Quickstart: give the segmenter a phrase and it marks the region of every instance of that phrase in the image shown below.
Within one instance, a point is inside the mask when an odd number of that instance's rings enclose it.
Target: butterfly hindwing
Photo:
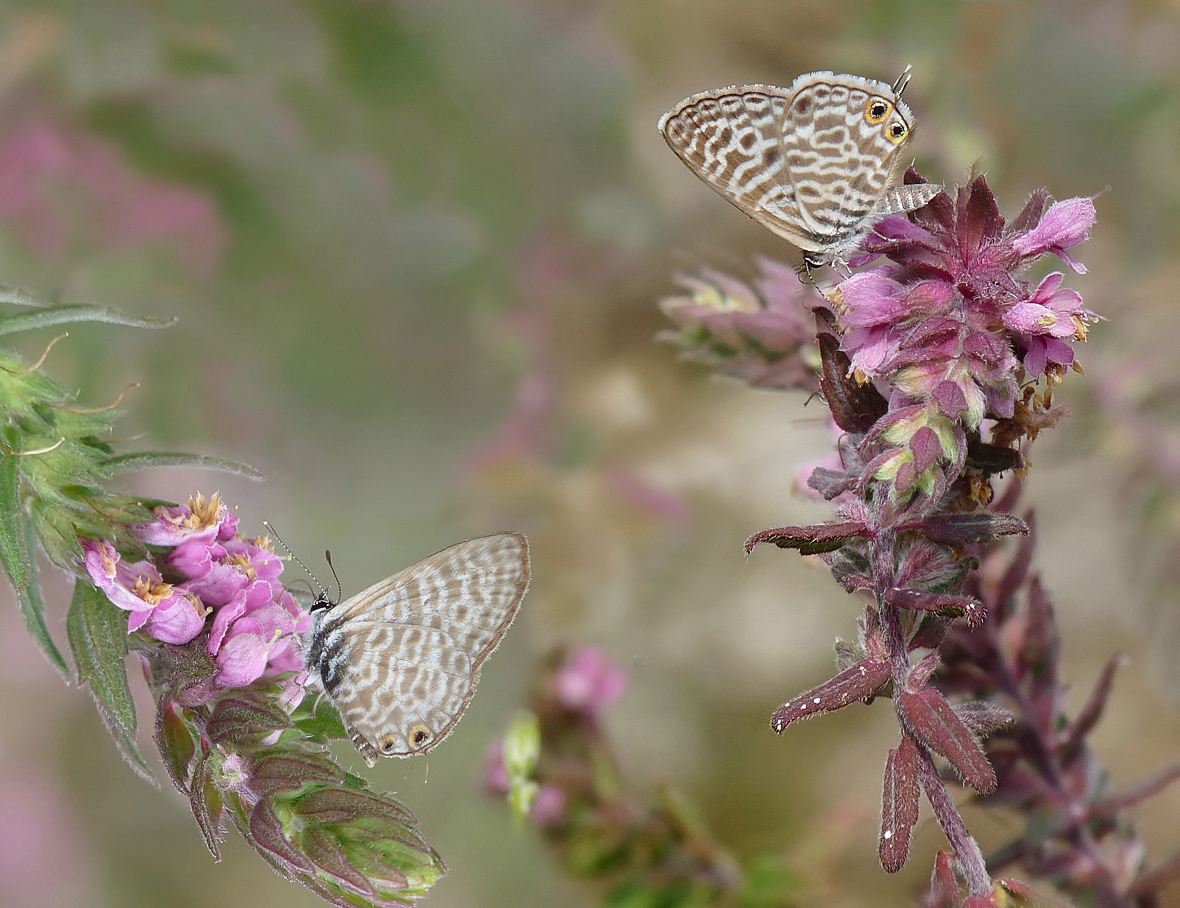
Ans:
[[[441,551],[328,610],[314,628],[310,650],[321,683],[341,714],[353,740],[371,766],[377,755],[405,755],[427,751],[447,735],[473,695],[481,664],[495,648],[512,621],[527,588],[530,575],[527,541],[521,534],[505,533],[464,541]]]

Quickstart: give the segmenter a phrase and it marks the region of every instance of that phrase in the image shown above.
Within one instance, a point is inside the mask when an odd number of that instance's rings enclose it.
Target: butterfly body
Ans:
[[[471,700],[482,663],[494,650],[514,618],[529,583],[530,569],[527,540],[520,534],[505,533],[459,542],[335,605],[322,593],[312,605],[313,623],[305,649],[309,672],[339,711],[352,741],[371,767],[379,755],[404,756],[426,752],[446,737]]]
[[[693,172],[750,217],[803,250],[809,266],[842,261],[856,250],[871,224],[885,216],[922,207],[942,189],[930,184],[889,187],[904,145],[912,131],[913,115],[900,98],[909,70],[892,86],[858,76],[818,72],[800,75],[789,88],[755,84],[711,90],[690,96],[662,117],[658,126],[669,146]]]

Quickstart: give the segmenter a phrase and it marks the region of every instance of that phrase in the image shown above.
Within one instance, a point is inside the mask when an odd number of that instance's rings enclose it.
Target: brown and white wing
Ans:
[[[356,745],[371,765],[378,755],[407,755],[427,751],[446,737],[472,698],[481,664],[494,650],[514,618],[530,581],[528,542],[521,534],[506,533],[459,542],[384,580],[333,609],[323,624],[325,656],[336,669],[331,695]]]
[[[855,76],[815,73],[801,78],[793,85],[791,103],[785,115],[782,138],[787,178],[794,188],[800,219],[806,230],[834,245],[864,229],[867,217],[885,193],[897,156],[909,132],[908,110],[898,104],[890,87],[883,83]],[[873,121],[868,115],[870,102],[878,98],[887,105],[887,113]],[[891,138],[887,128],[900,118],[906,131],[897,141]]]
[[[659,128],[669,146],[693,172],[746,214],[805,251],[819,251],[824,247],[798,217],[796,200],[783,155],[782,136],[785,117],[791,98],[787,90],[769,85],[746,85],[707,91],[689,97],[661,118]]]

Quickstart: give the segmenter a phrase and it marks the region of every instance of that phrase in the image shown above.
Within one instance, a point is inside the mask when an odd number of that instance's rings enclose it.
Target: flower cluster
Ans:
[[[818,363],[811,344],[814,333],[807,308],[823,301],[817,293],[801,284],[792,270],[767,258],[759,261],[762,274],[750,285],[717,271],[706,268],[699,277],[681,276],[679,281],[689,294],[663,299],[660,305],[665,314],[678,325],[678,330],[661,332],[659,339],[679,345],[687,357],[757,387],[782,388],[801,387],[818,391]]]
[[[126,561],[106,540],[82,540],[86,572],[114,605],[129,612],[128,632],[139,631],[161,642],[183,645],[203,634],[211,614],[205,646],[217,669],[215,684],[228,688],[246,687],[260,678],[282,676],[285,696],[291,706],[301,699],[303,662],[299,637],[309,626],[309,617],[278,580],[283,565],[264,539],[247,539],[237,534],[237,518],[215,494],[208,499],[198,493],[183,506],[155,508],[156,521],[131,527],[133,534],[142,545],[166,549],[166,553],[153,560]]]
[[[885,257],[837,285],[832,298],[832,325],[858,384],[875,383],[888,399],[888,414],[874,424],[857,453],[858,485],[875,480],[892,483],[895,500],[919,493],[936,500],[947,488],[942,478],[958,476],[968,457],[969,447],[985,419],[1013,421],[1027,405],[1017,392],[1021,382],[1044,378],[1051,388],[1075,359],[1073,344],[1086,339],[1088,325],[1097,319],[1074,290],[1062,289],[1063,273],[1051,273],[1034,288],[1021,278],[1030,264],[1046,253],[1055,253],[1079,273],[1085,269],[1066,251],[1085,240],[1096,217],[1092,199],[1076,198],[1049,205],[1046,192],[1034,193],[1015,220],[1007,225],[983,176],[978,176],[952,196],[944,192],[907,217],[896,215],[882,220],[863,244],[867,257]],[[906,179],[918,183],[922,179],[911,171]]]
[[[569,655],[557,653],[542,672],[531,705],[532,712],[515,721],[504,739],[491,747],[483,785],[491,796],[507,795],[516,812],[540,829],[572,874],[607,886],[602,905],[675,905],[722,906],[738,904],[777,908],[800,904],[802,885],[778,857],[762,856],[744,868],[716,843],[698,815],[681,794],[666,786],[659,791],[654,802],[627,791],[601,724],[609,707],[626,690],[627,673],[598,648],[584,647]],[[526,799],[515,796],[522,790],[530,792]]]
[[[334,905],[403,906],[424,894],[446,870],[440,858],[420,833],[413,815],[397,801],[375,792],[335,763],[321,745],[348,736],[330,702],[303,697],[306,674],[300,640],[310,618],[279,582],[282,563],[264,540],[241,537],[235,515],[214,495],[207,499],[198,494],[181,506],[156,506],[152,521],[130,525],[131,540],[146,557],[128,560],[108,541],[82,538],[82,562],[91,585],[80,579],[77,611],[79,674],[92,689],[127,757],[134,761],[134,713],[117,715],[119,701],[103,684],[128,648],[127,632],[142,663],[156,708],[155,740],[172,784],[187,798],[212,855],[219,856],[223,827],[230,821],[279,874],[301,883]]]

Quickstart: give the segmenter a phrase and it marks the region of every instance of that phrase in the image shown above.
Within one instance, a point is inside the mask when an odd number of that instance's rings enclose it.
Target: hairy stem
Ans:
[[[991,891],[992,883],[980,848],[968,831],[962,818],[952,800],[938,771],[928,751],[919,745],[919,759],[918,764],[921,784],[938,822],[956,854],[960,870],[967,884],[970,894],[974,896],[985,896]]]

